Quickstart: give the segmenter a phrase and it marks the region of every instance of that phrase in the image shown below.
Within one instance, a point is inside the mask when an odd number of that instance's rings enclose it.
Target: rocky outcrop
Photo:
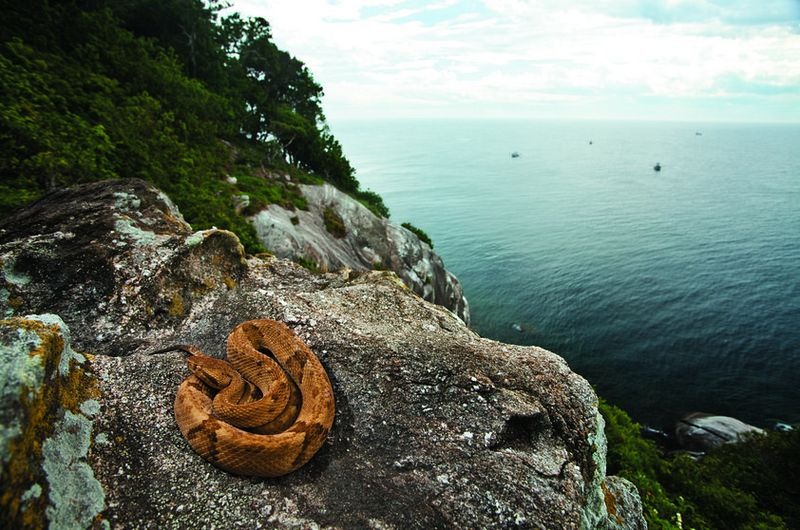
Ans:
[[[469,307],[458,279],[444,267],[441,257],[409,230],[378,217],[356,200],[328,184],[320,185],[301,185],[300,189],[308,202],[308,210],[288,210],[276,204],[270,205],[253,217],[252,221],[263,244],[278,257],[293,259],[301,258],[312,261],[324,270],[338,270],[346,267],[355,270],[385,269],[395,272],[407,286],[426,300],[447,307],[469,325]]]
[[[745,423],[735,418],[698,412],[694,412],[684,417],[676,423],[675,433],[677,441],[682,448],[692,451],[704,452],[721,446],[727,443],[734,443],[754,434],[764,434],[764,430]]]
[[[268,527],[273,528],[644,528],[636,488],[622,479],[605,477],[605,438],[594,392],[559,356],[539,348],[507,345],[478,337],[450,312],[415,295],[391,272],[311,273],[289,261],[245,256],[235,235],[218,229],[193,234],[166,197],[139,180],[90,184],[52,195],[0,225],[1,308],[7,315],[2,353],[18,367],[37,363],[35,340],[18,340],[33,323],[20,315],[56,311],[66,324],[46,316],[47,333],[72,339],[68,365],[90,395],[66,399],[50,395],[52,427],[30,436],[45,449],[63,432],[73,433],[77,449],[45,469],[38,456],[11,451],[3,461],[3,510],[15,505],[20,516],[38,515],[53,524],[53,496],[82,507],[72,527],[109,525],[114,528]],[[193,453],[176,426],[171,408],[177,386],[188,373],[180,353],[148,355],[152,350],[175,343],[193,343],[211,355],[222,356],[228,331],[244,320],[266,317],[284,321],[316,352],[332,380],[337,413],[328,442],[309,463],[296,472],[278,479],[241,478],[216,469]],[[58,385],[45,370],[37,386],[24,383],[3,392],[1,409],[5,444],[17,444],[31,422],[26,407],[5,406],[30,389]],[[90,503],[73,490],[60,490],[44,477],[79,467],[86,483],[102,486]],[[20,472],[12,463],[24,458],[32,471]]]

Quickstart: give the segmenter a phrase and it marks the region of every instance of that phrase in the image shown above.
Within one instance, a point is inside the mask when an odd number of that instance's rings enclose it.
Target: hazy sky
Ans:
[[[800,122],[800,0],[430,0],[234,0],[233,9],[250,16],[262,16],[271,22],[275,43],[307,64],[325,91],[323,106],[330,121],[363,117],[518,117],[655,119]]]

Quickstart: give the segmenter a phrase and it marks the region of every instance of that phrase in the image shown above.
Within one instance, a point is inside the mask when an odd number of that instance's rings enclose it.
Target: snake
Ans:
[[[324,443],[334,421],[335,405],[331,382],[320,361],[305,343],[284,323],[266,318],[241,322],[228,336],[225,360],[206,355],[197,347],[190,345],[175,345],[151,353],[181,350],[187,354],[186,363],[191,373],[179,384],[174,403],[175,419],[181,433],[194,451],[214,466],[237,475],[264,477],[278,477],[293,472],[308,462]]]

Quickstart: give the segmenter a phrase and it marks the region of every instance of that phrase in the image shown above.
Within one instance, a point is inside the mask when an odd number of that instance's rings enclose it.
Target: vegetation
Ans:
[[[431,239],[427,233],[408,222],[405,222],[400,225],[415,234],[422,241],[426,243],[433,249],[433,243]]]
[[[250,202],[243,212],[247,215],[253,215],[269,204],[276,204],[293,211],[297,209],[308,210],[307,201],[296,184],[280,180],[274,180],[267,176],[260,176],[257,172],[253,174],[244,173],[236,175],[237,189],[249,196]]]
[[[328,206],[323,210],[323,218],[325,227],[328,232],[338,239],[345,237],[346,233],[346,228],[343,220],[332,207]]]
[[[53,189],[82,182],[119,177],[137,177],[149,180],[169,194],[195,229],[216,226],[236,231],[250,252],[263,250],[245,216],[269,203],[301,209],[306,207],[295,182],[332,183],[383,216],[389,213],[378,195],[360,188],[353,169],[327,126],[321,106],[322,90],[304,64],[273,44],[269,24],[262,18],[245,19],[236,14],[220,18],[220,2],[195,0],[75,0],[57,2],[11,0],[5,4],[0,26],[0,218]],[[237,213],[234,196],[247,194],[251,205]],[[292,182],[271,175],[291,175]]]
[[[294,257],[293,261],[313,273],[322,272],[317,262],[312,259],[306,258],[302,256]]]
[[[639,426],[621,409],[601,401],[600,409],[606,421],[606,433],[608,440],[608,473],[626,477],[639,488],[649,528],[654,529],[694,528],[699,529],[767,529],[800,528],[800,460],[797,456],[800,449],[800,430],[787,433],[773,432],[763,436],[754,436],[740,443],[726,445],[695,461],[684,455],[666,457],[654,443],[641,437]]]
[[[362,204],[372,211],[376,216],[388,218],[390,215],[389,209],[384,204],[381,197],[376,193],[370,190],[357,190],[351,194],[355,198]]]

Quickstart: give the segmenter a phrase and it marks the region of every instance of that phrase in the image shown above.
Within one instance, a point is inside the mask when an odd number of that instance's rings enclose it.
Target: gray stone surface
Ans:
[[[615,528],[619,530],[638,530],[647,528],[646,524],[641,516],[643,508],[637,488],[629,481],[621,477],[609,476],[603,485],[603,490],[606,497],[605,501],[609,517],[608,528]]]
[[[392,272],[342,272],[315,275],[287,260],[246,257],[233,233],[215,230],[192,234],[174,207],[159,193],[139,180],[88,184],[48,198],[0,226],[1,287],[8,292],[0,308],[13,315],[56,310],[70,326],[75,350],[94,354],[90,365],[99,383],[99,411],[91,403],[80,408],[96,414],[88,460],[104,491],[105,508],[94,524],[108,523],[113,528],[610,528],[642,528],[644,523],[634,488],[605,477],[605,438],[594,392],[559,356],[540,348],[507,345],[479,337],[451,312],[415,296]],[[279,479],[238,478],[213,467],[194,454],[176,427],[171,406],[178,385],[188,372],[179,353],[147,355],[152,350],[175,343],[193,343],[211,355],[222,356],[227,333],[241,322],[256,317],[285,321],[318,355],[333,383],[337,412],[328,443],[304,468]]]
[[[448,308],[469,324],[469,307],[458,279],[444,267],[441,257],[409,230],[378,217],[357,201],[328,184],[320,185],[300,185],[301,190],[308,202],[309,210],[288,210],[273,204],[253,217],[252,221],[263,244],[278,257],[293,259],[300,257],[314,261],[325,270],[338,270],[346,267],[356,270],[371,270],[377,267],[393,271],[415,292],[427,300]],[[330,207],[341,217],[346,231],[344,237],[333,237],[325,227],[324,210]]]

